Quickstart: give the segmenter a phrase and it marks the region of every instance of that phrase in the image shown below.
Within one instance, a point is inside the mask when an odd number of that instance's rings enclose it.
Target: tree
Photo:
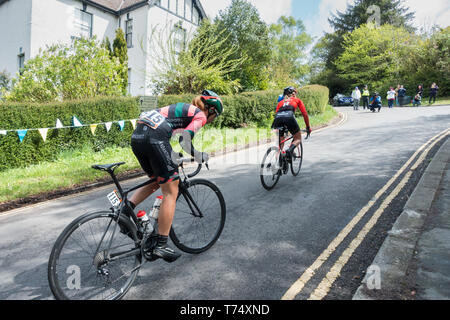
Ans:
[[[236,55],[236,48],[227,48],[223,46],[227,38],[224,30],[218,30],[217,24],[212,23],[208,20],[203,20],[192,39],[182,52],[176,52],[175,47],[175,40],[172,33],[167,42],[164,36],[165,32],[163,31],[157,34],[153,46],[157,43],[157,48],[153,47],[155,54],[152,54],[153,66],[156,71],[156,75],[152,77],[152,82],[155,86],[156,92],[161,92],[167,94],[195,94],[200,92],[206,88],[208,88],[219,94],[233,94],[238,92],[241,87],[238,79],[230,79],[230,74],[238,69],[242,64],[243,58],[235,59],[231,57]]]
[[[294,82],[300,84],[304,77],[308,74],[310,70],[306,61],[306,47],[312,42],[312,38],[306,33],[304,23],[300,20],[296,20],[292,17],[282,16],[277,23],[269,26],[269,38],[272,45],[272,60],[270,64],[271,81],[272,87],[277,88],[284,87]]]
[[[347,81],[351,87],[367,84],[374,90],[383,91],[396,82],[396,75],[401,67],[398,63],[408,50],[410,44],[414,42],[416,37],[403,28],[399,28],[389,25],[384,25],[379,28],[374,28],[369,23],[344,36],[343,53],[338,58],[335,63],[337,69],[341,77]],[[399,38],[400,44],[394,41],[395,35]]]
[[[330,18],[328,20],[333,29],[342,34],[350,32],[369,22],[371,17],[374,17],[379,14],[379,25],[390,24],[404,28],[411,32],[415,30],[410,24],[410,23],[414,17],[414,13],[410,12],[408,8],[402,7],[403,0],[356,0],[354,5],[348,5],[345,12],[338,12]]]
[[[60,44],[51,46],[42,51],[35,57],[26,62],[21,74],[13,82],[12,89],[5,95],[5,99],[9,101],[32,102],[47,102],[88,98],[96,96],[119,96],[124,82],[118,75],[124,72],[124,67],[117,58],[111,58],[108,53],[95,38],[89,39],[82,38],[69,45]]]
[[[102,46],[106,49],[111,57],[115,55],[113,55],[112,47],[111,43],[108,37],[104,37],[106,38],[102,41]]]
[[[424,85],[424,93],[428,94],[427,88],[434,82],[438,83],[440,95],[450,94],[450,79],[448,75],[450,74],[450,27],[446,27],[448,28],[435,30],[429,37],[424,39],[418,38],[411,44],[409,50],[406,51],[402,57],[402,67],[400,71],[400,77],[406,80],[406,84],[410,87],[415,87],[419,84]]]
[[[406,29],[411,32],[415,29],[409,24],[414,16],[414,12],[409,12],[409,9],[404,7],[402,0],[356,0],[354,5],[348,5],[346,11],[337,13],[329,18],[330,25],[334,28],[334,32],[325,35],[324,40],[319,46],[327,45],[319,49],[322,50],[323,68],[322,72],[316,74],[315,78],[323,82],[320,83],[330,88],[330,93],[333,95],[339,92],[344,92],[350,85],[348,81],[340,76],[335,64],[336,60],[343,52],[342,44],[344,40],[344,36],[371,20],[371,16],[376,16],[379,12],[379,25],[390,24]]]
[[[220,11],[214,21],[218,26],[218,31],[224,31],[227,38],[223,45],[224,50],[234,48],[238,49],[228,58],[234,60],[245,59],[240,68],[232,72],[230,76],[231,79],[240,80],[243,90],[255,90],[266,89],[268,86],[268,78],[267,67],[270,63],[271,59],[271,54],[268,28],[265,22],[261,18],[256,8],[246,0],[232,0],[231,5],[224,10],[226,11]]]
[[[9,73],[6,72],[6,70],[2,71],[4,72],[0,72],[0,97],[3,90],[4,91],[8,91],[9,89],[11,79]]]
[[[119,27],[116,31],[116,36],[113,42],[113,56],[118,58],[123,67],[121,73],[120,71],[120,76],[123,80],[123,94],[125,95],[127,94],[128,80],[128,63],[127,44],[123,30]]]

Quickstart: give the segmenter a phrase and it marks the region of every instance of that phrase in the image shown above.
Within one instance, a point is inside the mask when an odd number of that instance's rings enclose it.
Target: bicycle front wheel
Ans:
[[[226,208],[225,201],[221,192],[214,184],[206,180],[200,179],[188,181],[185,191],[180,191],[176,205],[176,209],[170,232],[170,237],[177,248],[187,253],[194,254],[198,254],[207,250],[217,241],[224,227],[226,215]]]
[[[273,189],[279,180],[281,175],[280,156],[279,149],[276,147],[270,147],[267,151],[263,159],[260,170],[260,176],[261,182],[263,186],[267,191]]]
[[[136,277],[141,264],[141,258],[140,249],[136,249],[135,242],[138,241],[135,227],[128,218],[121,216],[118,224],[116,215],[109,211],[89,213],[78,218],[65,228],[56,241],[50,256],[48,266],[48,277],[50,288],[56,299],[65,300],[114,300],[122,298],[130,288]]]
[[[303,157],[303,147],[301,142],[298,147],[295,148],[292,156],[291,167],[291,173],[295,176],[297,176],[299,173],[301,169]]]

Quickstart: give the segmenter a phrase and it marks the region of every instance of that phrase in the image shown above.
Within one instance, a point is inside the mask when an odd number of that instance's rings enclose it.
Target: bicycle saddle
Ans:
[[[116,168],[124,164],[125,164],[125,162],[121,162],[119,163],[110,164],[102,165],[92,165],[92,167],[93,169],[105,171],[110,172],[114,171]]]

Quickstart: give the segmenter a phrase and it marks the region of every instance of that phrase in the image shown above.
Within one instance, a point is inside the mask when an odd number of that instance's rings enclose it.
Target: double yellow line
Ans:
[[[283,296],[281,300],[293,300],[303,289],[309,280],[314,276],[316,271],[323,265],[342,242],[380,198],[408,168],[420,152],[423,152],[403,178],[381,204],[379,208],[374,213],[370,219],[341,255],[337,261],[308,298],[310,300],[319,300],[325,297],[333,284],[340,275],[340,272],[349,260],[355,251],[376,223],[384,211],[392,201],[400,192],[409,180],[414,170],[422,163],[429,152],[438,142],[447,137],[450,133],[450,129],[447,129],[432,138],[418,149],[402,167],[376,194],[357,214],[336,237],[314,262],[288,290]]]

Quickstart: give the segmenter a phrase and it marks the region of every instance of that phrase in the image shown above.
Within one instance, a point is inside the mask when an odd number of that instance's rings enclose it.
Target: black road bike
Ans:
[[[150,219],[151,227],[140,222],[137,217],[124,215],[121,210],[129,193],[139,188],[153,183],[157,179],[152,179],[140,185],[124,191],[114,173],[115,169],[124,162],[106,165],[93,165],[94,169],[109,172],[117,188],[107,196],[113,206],[108,210],[88,213],[79,217],[67,226],[55,242],[48,263],[48,279],[51,290],[56,299],[85,300],[114,300],[123,298],[131,287],[141,267],[146,263],[158,259],[152,253],[156,243],[157,221]],[[198,254],[210,249],[218,239],[224,227],[226,212],[226,206],[222,193],[212,182],[202,179],[188,180],[201,172],[202,164],[198,165],[197,169],[191,174],[185,174],[184,164],[193,160],[183,159],[180,165],[181,173],[176,210],[169,238],[181,251],[192,254]]]
[[[293,139],[293,135],[289,135],[288,127],[284,126],[279,128],[275,128],[278,132],[279,141],[277,146],[273,146],[268,149],[262,161],[260,169],[260,177],[263,187],[267,190],[273,189],[278,182],[281,176],[288,173],[290,167],[292,175],[297,177],[301,169],[303,158],[303,144],[301,143],[295,148],[293,153],[289,159],[287,156],[286,151],[283,150],[285,143]],[[306,132],[303,129],[302,132]]]

